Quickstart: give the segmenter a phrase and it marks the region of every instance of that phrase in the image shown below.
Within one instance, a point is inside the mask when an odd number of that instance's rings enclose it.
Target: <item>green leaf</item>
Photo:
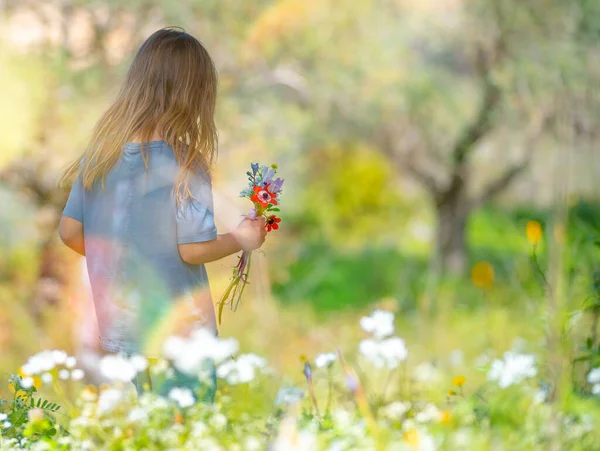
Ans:
[[[30,403],[31,407],[35,407],[35,405],[33,397],[31,398],[30,399]]]
[[[52,429],[49,429],[46,433],[47,436],[51,437],[57,433],[55,432],[57,432],[55,428],[50,428]]]
[[[279,212],[281,210],[278,208],[273,208],[269,211]]]
[[[42,399],[40,398],[38,398],[36,405],[36,407],[39,407],[41,403]]]

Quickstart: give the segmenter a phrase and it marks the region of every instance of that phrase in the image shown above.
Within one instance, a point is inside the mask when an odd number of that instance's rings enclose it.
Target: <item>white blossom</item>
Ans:
[[[382,414],[386,417],[392,420],[400,420],[404,414],[410,410],[411,404],[407,402],[395,401],[382,408]]]
[[[8,417],[8,415],[4,413],[0,413],[0,421],[5,421]]]
[[[219,413],[216,413],[210,420],[210,426],[217,430],[221,430],[222,429],[226,426],[227,422],[227,418],[223,414]]]
[[[74,380],[82,380],[84,376],[84,371],[80,369],[73,369],[71,373],[71,378]]]
[[[186,388],[173,387],[170,391],[168,397],[174,401],[182,408],[190,407],[195,403],[195,399],[191,390]]]
[[[51,373],[47,372],[46,372],[41,375],[41,379],[44,384],[50,384],[53,380],[53,376]]]
[[[247,383],[253,380],[256,374],[256,370],[266,367],[266,360],[254,354],[244,354],[239,356],[236,360],[231,360],[220,365],[217,370],[217,375],[219,378],[226,379],[228,383],[233,385],[243,383]]]
[[[54,351],[46,350],[32,356],[28,360],[23,366],[22,369],[25,374],[33,376],[43,372],[50,371],[55,368],[55,356]]]
[[[148,414],[147,413],[143,408],[139,407],[134,407],[136,408],[131,409],[129,413],[128,412],[127,420],[131,422],[143,421],[147,419],[148,418]]]
[[[415,421],[422,423],[427,423],[440,421],[442,417],[442,412],[433,404],[428,404],[422,411],[418,412],[415,417]]]
[[[295,404],[301,401],[304,396],[304,392],[300,389],[295,387],[286,387],[280,389],[277,395],[276,400],[276,405]]]
[[[34,385],[34,381],[33,378],[29,377],[24,377],[20,382],[21,387],[26,389],[30,388]]]
[[[245,439],[243,449],[247,451],[258,451],[262,449],[263,449],[263,445],[259,439],[253,436],[250,436]]]
[[[535,355],[520,354],[512,351],[506,351],[502,360],[498,359],[494,360],[487,376],[489,380],[498,381],[500,388],[505,388],[518,383],[527,378],[534,377],[537,373],[535,365]]]
[[[13,424],[9,421],[5,421],[4,423],[3,421],[3,427],[7,429],[11,427],[12,425]]]
[[[177,336],[171,336],[166,339],[163,345],[163,353],[166,358],[172,361],[175,367],[179,370],[187,374],[195,374],[199,373],[204,365],[206,360],[211,360],[218,364],[237,353],[239,347],[238,342],[234,338],[226,339],[220,339],[214,335],[212,331],[203,328],[195,330],[188,339]]]
[[[600,367],[592,369],[588,374],[587,377],[587,382],[590,384],[596,384],[600,383]]]
[[[131,356],[130,361],[133,367],[137,372],[141,372],[147,369],[148,365],[148,360],[143,356],[138,354]]]
[[[104,376],[113,381],[128,382],[133,380],[137,372],[130,360],[121,354],[108,354],[101,359],[100,364],[100,371]]]
[[[392,369],[397,367],[400,362],[405,360],[408,354],[404,340],[398,337],[394,337],[379,341],[368,339],[362,340],[359,345],[359,352],[369,360],[375,367],[380,368],[386,367]]]
[[[99,396],[98,401],[97,408],[99,413],[107,413],[113,410],[119,402],[123,397],[122,391],[117,389],[106,389],[101,392]]]
[[[59,369],[58,375],[59,379],[64,380],[68,380],[70,376],[70,372],[69,371],[65,369],[61,369],[60,371]]]
[[[66,361],[68,356],[66,352],[61,350],[55,350],[51,351],[53,359],[56,365],[61,365],[65,364]]]
[[[65,362],[65,366],[68,368],[74,368],[76,364],[76,358],[71,356],[67,358]]]
[[[383,338],[392,335],[394,332],[394,313],[382,310],[375,310],[370,316],[360,318],[360,325],[366,332],[371,333],[377,338]]]
[[[320,353],[315,359],[315,365],[319,368],[329,367],[331,365],[337,360],[337,354],[333,353]]]

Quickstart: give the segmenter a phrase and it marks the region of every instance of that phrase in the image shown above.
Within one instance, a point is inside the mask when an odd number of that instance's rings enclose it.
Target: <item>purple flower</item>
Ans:
[[[269,191],[273,193],[277,193],[280,192],[284,181],[283,179],[278,178],[274,181],[273,181],[269,187]]]
[[[255,208],[251,208],[249,214],[246,216],[251,219],[256,219],[256,212]]]
[[[272,179],[275,174],[274,169],[270,167],[264,167],[263,170],[263,178],[262,182],[266,184],[271,183]]]
[[[307,361],[304,366],[304,368],[303,373],[309,383],[312,382],[312,370],[311,366]]]

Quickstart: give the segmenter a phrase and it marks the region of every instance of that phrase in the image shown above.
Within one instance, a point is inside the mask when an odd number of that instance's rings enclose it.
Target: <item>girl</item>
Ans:
[[[204,264],[238,252],[259,248],[266,238],[264,219],[245,218],[234,232],[218,235],[214,221],[210,171],[217,153],[217,132],[214,121],[217,81],[214,63],[201,43],[178,27],[168,27],[155,32],[142,45],[135,56],[116,99],[97,123],[86,150],[66,171],[62,182],[74,181],[59,227],[59,235],[67,246],[86,257],[98,325],[100,345],[104,350],[157,357],[161,347],[156,342],[170,316],[179,311],[192,312],[196,324],[217,331],[214,311]],[[147,371],[144,378],[135,381],[139,393],[144,383],[152,385]],[[189,385],[192,381],[176,371],[182,382]]]

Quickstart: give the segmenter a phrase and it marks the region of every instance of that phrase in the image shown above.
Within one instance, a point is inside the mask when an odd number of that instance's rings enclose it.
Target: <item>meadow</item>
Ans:
[[[406,450],[600,450],[600,222],[598,145],[600,9],[592,0],[426,0],[345,0],[183,1],[8,0],[0,3],[0,332],[0,450]],[[285,181],[278,230],[270,231],[264,248],[253,257],[250,283],[236,312],[226,306],[217,339],[200,330],[183,337],[186,311],[170,311],[157,338],[161,355],[157,360],[106,353],[99,347],[84,260],[62,245],[56,231],[69,190],[58,183],[66,165],[81,153],[98,118],[114,98],[135,52],[149,34],[164,26],[179,26],[202,41],[214,60],[219,76],[216,122],[219,133],[219,157],[213,173],[214,212],[220,234],[234,229],[251,204],[238,196],[250,163],[275,164]],[[172,382],[176,370],[204,382],[197,394],[176,385],[160,395],[154,389],[137,396],[132,380],[147,368],[159,384]],[[214,303],[224,293],[237,260],[234,256],[207,266]],[[205,373],[210,363],[216,366],[217,387]]]

